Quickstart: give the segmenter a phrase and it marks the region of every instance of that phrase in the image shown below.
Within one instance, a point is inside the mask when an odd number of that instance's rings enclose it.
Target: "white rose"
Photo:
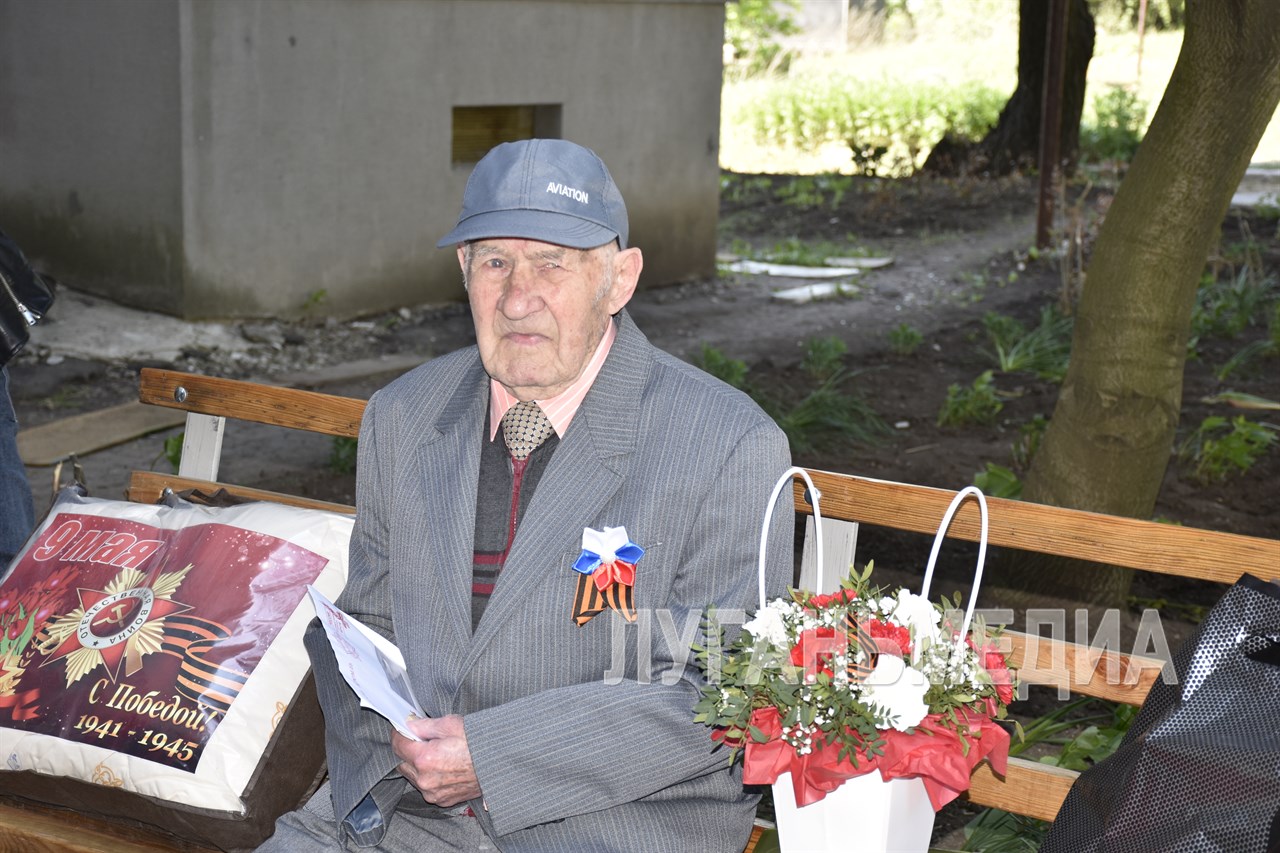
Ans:
[[[861,685],[863,701],[885,712],[892,727],[902,732],[919,724],[929,712],[928,705],[923,701],[929,685],[923,674],[907,666],[901,658],[893,655],[880,654],[874,670]]]

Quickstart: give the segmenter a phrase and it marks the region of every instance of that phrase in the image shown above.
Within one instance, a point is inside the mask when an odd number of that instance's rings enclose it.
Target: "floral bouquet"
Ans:
[[[709,613],[708,645],[696,654],[708,679],[694,717],[714,729],[711,737],[732,747],[731,760],[742,754],[744,784],[771,784],[789,772],[798,808],[818,802],[847,781],[877,771],[883,780],[921,778],[934,812],[968,788],[971,771],[985,757],[1001,775],[1006,769],[1009,735],[996,721],[1005,717],[1015,683],[994,634],[973,617],[973,600],[962,614],[957,593],[954,601],[931,602],[925,597],[943,534],[960,502],[976,493],[982,511],[983,531],[975,596],[985,555],[986,502],[975,488],[958,493],[936,538],[921,596],[904,589],[886,590],[871,584],[872,564],[845,579],[837,591],[824,595],[791,589],[789,597],[763,603],[735,641],[724,647],[723,629]]]

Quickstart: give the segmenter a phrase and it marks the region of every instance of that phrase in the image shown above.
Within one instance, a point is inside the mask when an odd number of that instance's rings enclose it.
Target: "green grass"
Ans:
[[[1071,318],[1062,315],[1052,306],[1046,306],[1041,311],[1040,322],[1035,328],[1028,330],[1014,318],[988,312],[983,321],[992,350],[982,350],[1002,373],[1031,372],[1043,379],[1060,383],[1065,376],[1069,362],[1073,324]]]
[[[744,361],[727,357],[721,350],[703,343],[699,357],[694,359],[694,364],[711,375],[739,390],[746,390],[746,381],[747,367]]]
[[[736,106],[732,121],[736,134],[747,133],[756,145],[790,150],[811,155],[828,148],[843,148],[849,163],[839,170],[847,173],[896,177],[909,174],[920,166],[933,146],[946,134],[975,140],[993,126],[1006,95],[978,81],[956,85],[907,83],[885,80],[872,87],[849,75],[822,73],[814,76],[794,75],[783,80],[753,81],[754,96]]]
[[[356,467],[358,447],[358,440],[352,437],[340,436],[333,436],[328,463],[330,470],[337,474],[348,474],[353,473]]]
[[[1234,276],[1206,277],[1198,290],[1196,303],[1193,309],[1191,332],[1194,340],[1211,336],[1230,340],[1237,337],[1249,326],[1268,324],[1271,308],[1278,294],[1277,277],[1273,274],[1263,274],[1260,263],[1254,262],[1242,265]]]
[[[1021,755],[1033,747],[1053,746],[1057,751],[1038,760],[1042,763],[1082,772],[1113,754],[1122,741],[1138,711],[1134,706],[1106,702],[1085,697],[1060,706],[1049,713],[1017,728],[1019,736],[1010,745],[1009,756]],[[960,850],[980,853],[1032,853],[1040,848],[1050,828],[1048,822],[986,808],[965,826],[965,842]],[[1084,717],[1076,716],[1076,711],[1090,711]]]
[[[923,342],[923,335],[917,330],[904,321],[888,332],[888,339],[890,347],[895,354],[902,356],[908,356],[913,354]]]
[[[716,348],[704,344],[695,364],[712,375],[749,394],[777,423],[787,436],[793,453],[800,454],[841,443],[873,444],[891,431],[867,400],[843,387],[856,375],[842,365],[848,347],[837,337],[810,338],[800,368],[812,385],[795,389],[795,395],[785,399],[761,391],[750,383],[746,363],[728,357]]]

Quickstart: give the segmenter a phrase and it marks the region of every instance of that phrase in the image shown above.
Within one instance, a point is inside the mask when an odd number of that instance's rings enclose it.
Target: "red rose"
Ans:
[[[791,649],[790,660],[793,665],[803,667],[806,681],[814,681],[819,673],[833,674],[833,658],[838,653],[847,652],[848,641],[845,632],[830,627],[803,630],[795,646]]]
[[[910,633],[908,627],[890,624],[879,620],[873,620],[866,626],[868,634],[877,641],[877,652],[886,653],[909,659],[912,649]]]
[[[816,610],[827,606],[833,603],[844,603],[852,601],[857,598],[856,593],[850,589],[841,589],[828,594],[818,594],[811,596],[806,605],[810,610]]]
[[[996,688],[998,697],[1003,704],[1007,705],[1013,701],[1013,694],[1012,677],[1004,654],[994,644],[987,644],[980,651],[984,668],[988,671]]]

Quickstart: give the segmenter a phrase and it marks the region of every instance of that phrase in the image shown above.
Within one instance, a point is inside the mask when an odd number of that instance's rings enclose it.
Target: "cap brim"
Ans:
[[[512,238],[530,239],[580,249],[591,249],[620,238],[617,233],[594,222],[566,214],[537,210],[521,209],[497,211],[476,214],[459,222],[455,228],[437,242],[438,248],[481,239]]]

